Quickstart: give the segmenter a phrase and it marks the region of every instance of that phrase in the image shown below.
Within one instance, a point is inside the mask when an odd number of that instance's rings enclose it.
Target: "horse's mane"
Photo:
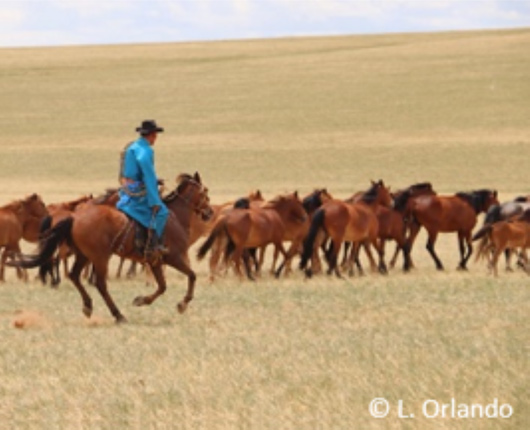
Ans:
[[[265,208],[269,208],[273,207],[282,200],[285,196],[281,195],[278,195],[273,198],[265,203],[262,207]]]
[[[394,209],[399,212],[401,212],[405,210],[408,201],[412,194],[412,192],[410,188],[405,190],[398,193],[397,195],[398,196],[394,198]]]
[[[484,206],[487,200],[492,193],[492,191],[488,189],[479,189],[481,190],[476,190],[469,192],[459,192],[455,194],[455,196],[462,199],[467,202],[472,206],[476,213],[480,212]]]
[[[409,198],[415,193],[419,191],[428,191],[436,194],[432,188],[432,184],[429,182],[420,182],[422,183],[417,183],[410,186],[404,190],[399,191],[395,193],[394,198],[394,209],[400,212],[404,211],[408,202]]]
[[[412,185],[407,188],[412,191],[425,190],[433,191],[432,186],[433,185],[429,182],[420,182],[422,183],[417,183]]]
[[[15,200],[0,207],[1,210],[6,210],[15,212],[16,211],[22,206],[22,200]]]
[[[238,209],[249,209],[250,207],[250,198],[248,197],[243,197],[236,200],[237,201],[233,204],[233,208]]]
[[[196,181],[195,180],[194,176],[187,173],[181,173],[176,177],[176,181],[177,185],[175,189],[165,196],[162,197],[162,201],[166,204],[170,203],[176,199],[179,195],[181,190],[181,186],[186,182],[192,181]]]
[[[307,196],[303,199],[302,204],[307,213],[311,211],[314,210],[322,205],[321,194],[324,191],[321,189],[315,189],[311,194]]]
[[[383,186],[383,182],[384,181],[380,180],[377,182],[373,183],[371,187],[365,192],[361,195],[360,201],[364,202],[369,204],[374,202],[377,198],[379,189]]]
[[[93,198],[93,203],[97,205],[105,204],[110,197],[115,194],[119,191],[119,188],[107,188],[103,194]]]
[[[0,209],[5,210],[7,210],[15,212],[19,210],[24,204],[25,203],[32,199],[34,199],[38,197],[38,195],[34,193],[34,194],[29,195],[22,199],[20,199],[14,200],[0,207]]]

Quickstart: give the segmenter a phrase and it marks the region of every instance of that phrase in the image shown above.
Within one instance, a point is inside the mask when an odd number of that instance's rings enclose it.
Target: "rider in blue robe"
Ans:
[[[156,231],[156,239],[155,248],[163,252],[167,251],[162,242],[162,235],[169,215],[169,211],[160,198],[158,187],[158,181],[154,166],[154,152],[152,148],[158,133],[164,131],[163,127],[158,127],[154,120],[146,120],[135,130],[141,134],[138,139],[130,144],[125,150],[122,162],[120,198],[116,207],[147,228]]]

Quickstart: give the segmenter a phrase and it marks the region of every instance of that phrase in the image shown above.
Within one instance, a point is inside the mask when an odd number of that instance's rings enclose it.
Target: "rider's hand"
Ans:
[[[160,209],[160,206],[158,205],[156,205],[152,207],[152,211],[153,215],[156,215]]]

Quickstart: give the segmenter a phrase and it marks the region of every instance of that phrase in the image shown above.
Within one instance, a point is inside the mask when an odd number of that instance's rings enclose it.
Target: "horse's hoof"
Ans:
[[[85,306],[84,306],[82,310],[84,315],[88,318],[90,318],[92,314],[92,308]]]
[[[133,301],[133,305],[136,306],[143,306],[148,304],[144,296],[137,296]]]
[[[186,302],[182,301],[183,302],[179,302],[177,306],[177,309],[180,314],[182,314],[186,311],[188,304]]]
[[[457,268],[458,271],[468,271],[468,268],[464,266],[460,266],[460,264]]]
[[[128,320],[122,315],[118,315],[120,316],[116,317],[116,324],[123,324],[128,322]]]

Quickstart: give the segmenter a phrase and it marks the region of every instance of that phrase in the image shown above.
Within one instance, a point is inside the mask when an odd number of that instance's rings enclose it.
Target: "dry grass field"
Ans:
[[[306,281],[300,272],[278,281],[266,274],[254,284],[229,277],[209,285],[206,264],[193,261],[198,277],[196,296],[186,314],[178,315],[174,307],[184,293],[184,277],[169,271],[169,291],[150,307],[134,308],[131,300],[148,289],[141,276],[131,281],[110,279],[111,293],[130,323],[117,327],[94,289],[90,288],[96,311],[91,321],[83,318],[79,295],[67,281],[55,291],[36,282],[21,283],[10,270],[0,289],[0,429],[325,429],[530,429],[529,278],[521,272],[503,273],[496,279],[489,276],[483,263],[471,264],[469,273],[456,272],[457,244],[454,235],[441,236],[436,247],[447,270],[438,273],[424,248],[425,237],[421,234],[412,254],[418,269],[406,275],[396,269],[386,277],[374,274],[340,280],[323,276]],[[428,179],[440,194],[495,187],[502,201],[530,191],[528,176],[530,133],[529,30],[506,31],[267,40],[203,43],[0,50],[0,129],[0,205],[35,191],[47,202],[67,200],[116,185],[120,149],[135,136],[134,129],[142,119],[154,118],[167,129],[156,143],[157,171],[169,184],[178,173],[199,171],[209,188],[212,202],[221,203],[259,187],[266,197],[297,189],[302,195],[323,186],[340,198],[369,187],[369,179],[383,179],[395,189]],[[429,398],[443,404],[509,404],[514,412],[508,419],[425,417],[421,407]],[[392,407],[387,418],[375,419],[368,413],[371,400],[385,397]],[[399,400],[404,404],[403,414],[415,417],[399,418]]]

